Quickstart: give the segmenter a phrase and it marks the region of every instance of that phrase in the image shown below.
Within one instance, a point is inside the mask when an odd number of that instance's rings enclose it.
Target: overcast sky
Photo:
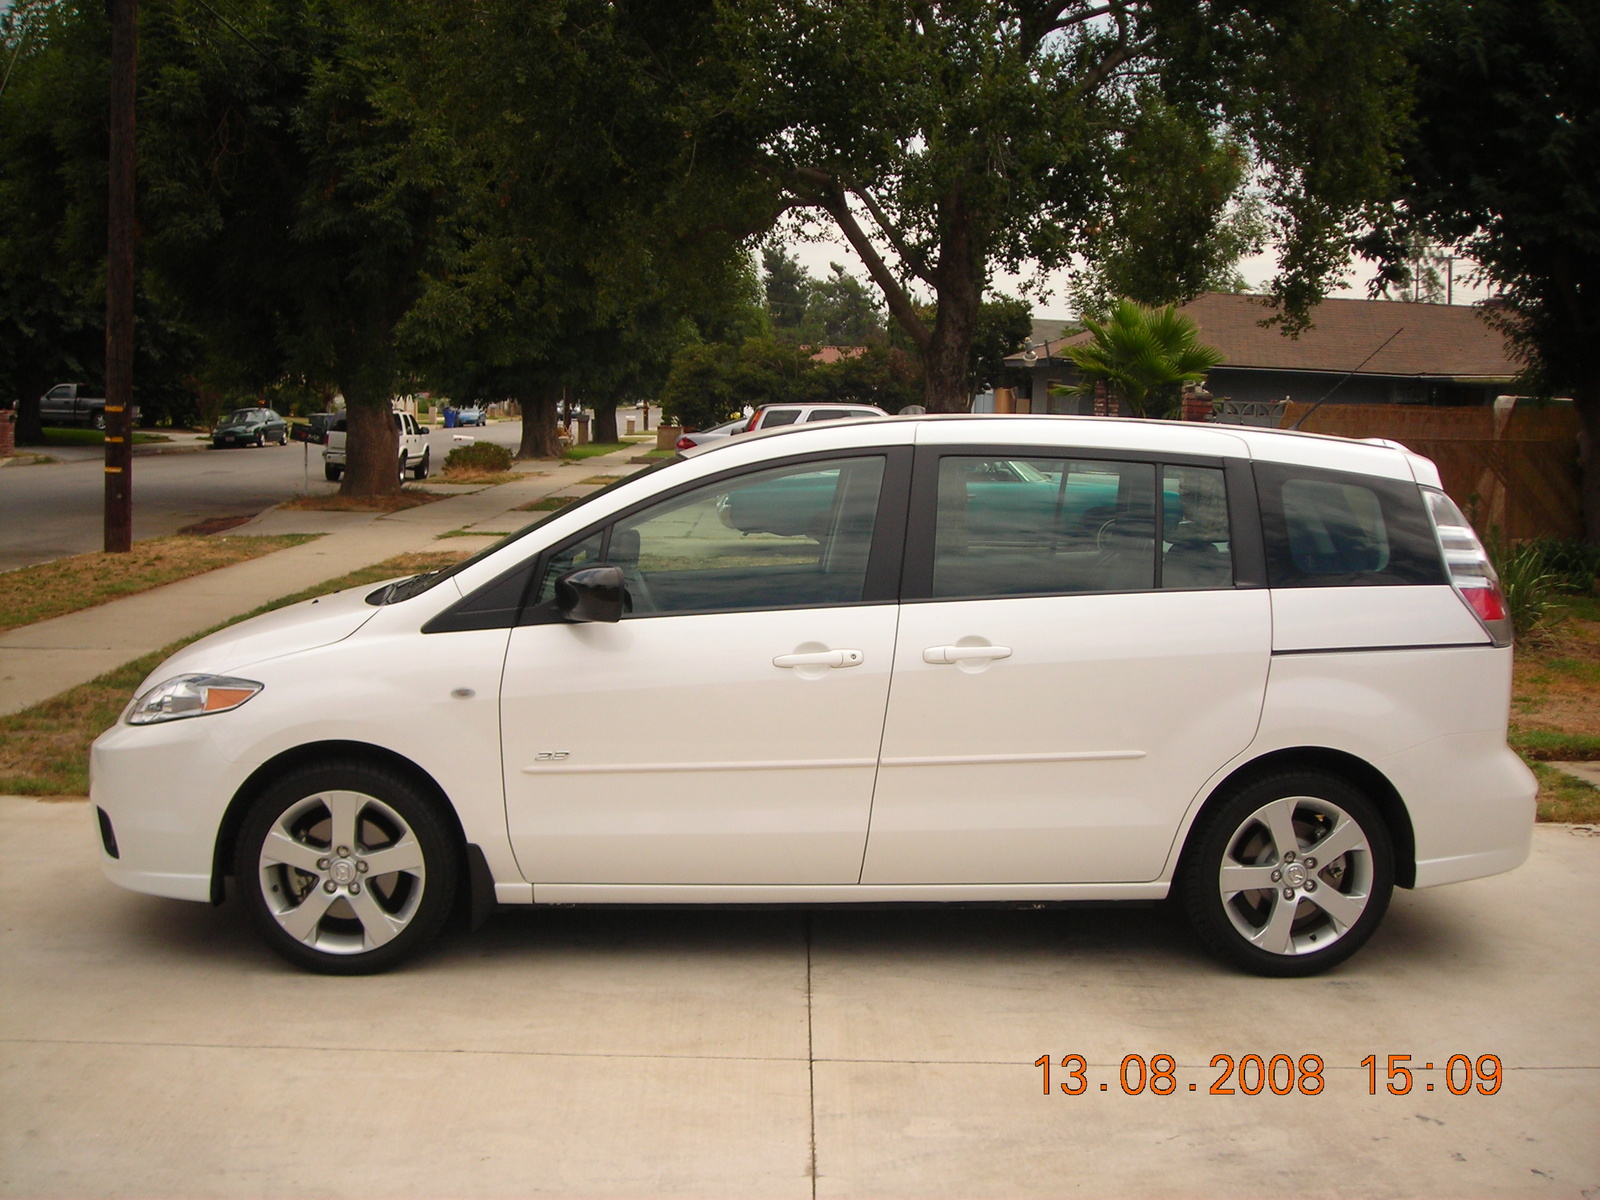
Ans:
[[[791,241],[791,250],[815,277],[828,274],[830,262],[838,262],[852,274],[865,281],[868,275],[856,253],[842,237],[836,234],[821,241]],[[1034,315],[1041,318],[1069,319],[1074,316],[1067,299],[1066,272],[1053,273],[1047,281],[1052,293],[1047,300],[1034,302]],[[1241,264],[1241,272],[1253,290],[1264,290],[1276,270],[1276,255],[1269,252],[1245,259]],[[1336,296],[1367,298],[1366,286],[1373,273],[1368,263],[1358,262],[1347,271],[1343,286],[1330,293]],[[1484,299],[1488,290],[1463,281],[1472,264],[1458,260],[1454,291],[1455,304],[1465,304]],[[1020,294],[1022,280],[1008,273],[999,273],[991,290],[1013,295]]]

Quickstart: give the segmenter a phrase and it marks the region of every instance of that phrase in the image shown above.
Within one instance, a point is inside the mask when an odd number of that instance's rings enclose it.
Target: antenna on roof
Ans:
[[[1406,328],[1402,326],[1397,329],[1355,367],[1344,375],[1291,426],[1291,430],[1298,430],[1308,417],[1318,408],[1345,382],[1369,362],[1402,332]]]

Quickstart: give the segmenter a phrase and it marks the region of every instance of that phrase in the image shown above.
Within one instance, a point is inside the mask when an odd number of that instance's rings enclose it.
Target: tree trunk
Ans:
[[[939,205],[940,255],[934,274],[937,308],[932,335],[924,351],[925,387],[925,406],[930,413],[968,412],[971,406],[970,373],[971,351],[982,293],[983,254],[978,250],[975,215],[968,207],[958,183]]]
[[[535,398],[521,400],[522,418],[522,435],[517,459],[541,459],[560,458],[562,453],[556,427],[556,411],[561,393],[559,386],[546,389]]]
[[[1581,499],[1586,541],[1600,545],[1600,378],[1594,382],[1574,389],[1574,405],[1579,417],[1580,428]]]
[[[389,400],[375,403],[369,400],[355,401],[346,390],[346,466],[340,490],[341,495],[362,497],[392,495],[400,490],[398,433]]]
[[[616,405],[615,400],[601,399],[593,403],[595,417],[591,430],[591,440],[596,443],[616,443],[620,441],[617,422]]]

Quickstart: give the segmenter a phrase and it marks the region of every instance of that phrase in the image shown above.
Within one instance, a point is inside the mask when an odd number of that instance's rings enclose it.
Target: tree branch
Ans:
[[[849,192],[859,197],[876,224],[910,273],[930,286],[934,286],[929,270],[925,254],[908,245],[895,228],[887,216],[866,188],[852,181],[846,184]]]
[[[812,168],[797,168],[789,175],[789,187],[801,198],[827,212],[863,261],[870,276],[884,294],[888,309],[922,353],[931,342],[931,332],[917,312],[910,296],[879,254],[849,208],[847,194],[836,178],[829,173]]]

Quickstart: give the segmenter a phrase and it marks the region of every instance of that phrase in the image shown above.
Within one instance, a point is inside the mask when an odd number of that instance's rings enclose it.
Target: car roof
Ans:
[[[731,439],[721,439],[681,452],[687,457],[713,453],[726,454],[740,446],[748,447],[774,437],[815,438],[827,430],[864,430],[912,425],[917,445],[1037,445],[1043,448],[1100,449],[1242,458],[1336,470],[1438,485],[1437,471],[1431,462],[1396,443],[1378,439],[1356,440],[1329,435],[1258,427],[1129,418],[1052,415],[921,414],[912,416],[859,417],[813,425],[787,425]],[[871,445],[874,438],[857,434],[851,444]],[[815,405],[790,405],[782,407],[819,407]]]

